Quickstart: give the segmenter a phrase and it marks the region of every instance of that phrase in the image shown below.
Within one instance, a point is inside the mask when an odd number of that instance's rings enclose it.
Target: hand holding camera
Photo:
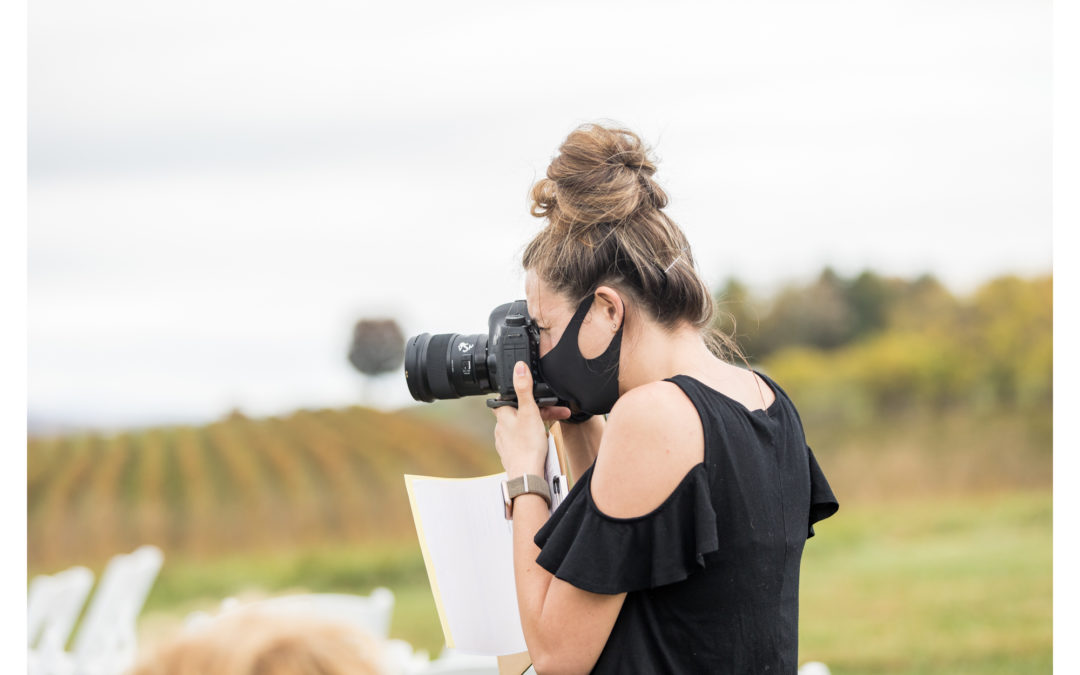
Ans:
[[[515,364],[513,375],[517,400],[516,410],[508,406],[497,406],[493,411],[498,421],[495,430],[495,445],[509,480],[525,474],[544,476],[544,465],[548,450],[548,443],[543,412],[549,412],[549,417],[561,418],[569,415],[569,409],[562,407],[538,408],[533,399],[533,379],[525,362],[520,361]]]

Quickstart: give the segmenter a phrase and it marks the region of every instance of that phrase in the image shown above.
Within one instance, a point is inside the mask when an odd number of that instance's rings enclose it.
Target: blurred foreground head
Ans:
[[[158,648],[132,671],[132,675],[379,675],[383,672],[379,647],[375,640],[358,628],[309,617],[253,612],[238,612],[227,617],[222,617],[195,631],[187,632]]]

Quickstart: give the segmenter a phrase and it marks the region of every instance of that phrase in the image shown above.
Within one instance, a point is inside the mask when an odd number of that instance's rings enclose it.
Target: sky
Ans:
[[[319,0],[285,4],[239,0],[165,4],[128,0],[35,0],[28,7],[28,413],[31,429],[80,424],[108,428],[214,419],[236,407],[253,416],[365,402],[389,409],[410,403],[403,377],[389,377],[365,390],[346,359],[352,323],[364,316],[393,316],[407,332],[483,332],[492,307],[524,295],[519,254],[542,223],[528,215],[528,191],[572,128],[587,121],[615,120],[642,134],[660,160],[657,178],[672,199],[667,211],[687,233],[703,276],[715,286],[734,275],[762,293],[816,275],[825,264],[849,275],[866,268],[906,277],[930,271],[961,294],[998,273],[1039,274],[1051,269],[1051,27],[1049,2],[936,0],[682,3],[369,3]]]

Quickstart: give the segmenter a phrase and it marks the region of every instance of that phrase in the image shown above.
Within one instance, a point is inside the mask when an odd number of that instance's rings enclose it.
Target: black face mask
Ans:
[[[621,341],[623,326],[619,327],[605,351],[596,358],[587,359],[581,354],[578,344],[579,330],[595,296],[591,293],[579,306],[556,345],[545,355],[539,359],[539,368],[541,376],[550,386],[558,397],[569,402],[571,407],[593,415],[606,414],[611,410],[619,396],[618,381]]]

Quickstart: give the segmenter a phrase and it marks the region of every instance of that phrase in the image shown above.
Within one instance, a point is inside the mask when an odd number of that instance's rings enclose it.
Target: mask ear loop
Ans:
[[[560,337],[558,343],[552,347],[552,350],[558,349],[568,340],[573,343],[575,349],[580,353],[580,348],[578,344],[580,329],[583,324],[585,316],[591,307],[594,296],[594,292],[585,296],[579,303],[567,326],[567,328]]]
[[[594,301],[594,291],[580,301],[576,310],[569,323],[573,328],[573,335],[575,344],[580,333],[580,329],[584,322],[585,317],[590,309]]]
[[[578,344],[578,336],[580,333],[580,329],[584,324],[584,318],[595,302],[596,287],[585,296],[579,304],[574,316],[571,320],[570,324],[577,324],[574,328],[574,343]],[[605,351],[610,348],[611,343],[617,338],[619,338],[625,324],[626,314],[624,305],[624,310],[622,318],[619,325],[615,329],[608,347]],[[580,345],[577,346],[578,352],[584,358],[585,358],[580,349]],[[566,334],[560,337],[560,344]],[[594,359],[584,359],[590,361]]]

